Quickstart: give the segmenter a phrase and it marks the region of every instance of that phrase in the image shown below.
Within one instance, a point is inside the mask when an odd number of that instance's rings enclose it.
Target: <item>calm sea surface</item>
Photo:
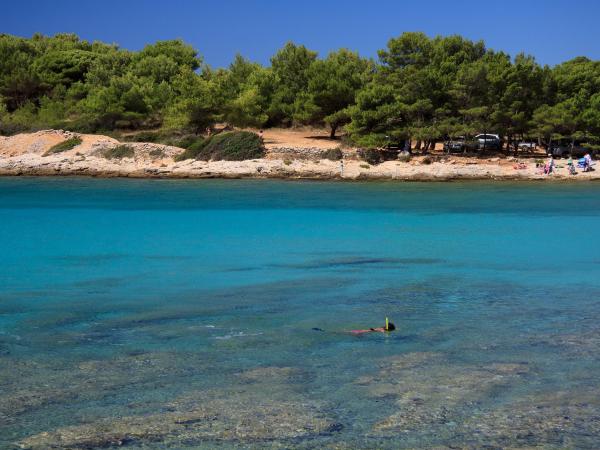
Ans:
[[[600,184],[456,183],[345,183],[258,181],[191,181],[0,178],[0,446],[91,448],[121,444],[134,448],[329,448],[500,447],[598,448],[600,439]],[[345,331],[382,325],[386,316],[398,327],[394,333],[354,336]]]

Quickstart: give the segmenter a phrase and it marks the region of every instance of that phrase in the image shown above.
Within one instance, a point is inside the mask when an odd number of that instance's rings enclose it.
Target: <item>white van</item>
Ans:
[[[491,149],[500,150],[502,146],[500,136],[497,134],[479,134],[474,137],[479,143],[479,149]]]

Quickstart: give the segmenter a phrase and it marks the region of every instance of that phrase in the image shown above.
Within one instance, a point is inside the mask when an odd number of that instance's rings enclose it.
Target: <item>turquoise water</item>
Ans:
[[[134,448],[291,448],[408,448],[433,446],[591,448],[600,446],[600,186],[594,184],[460,183],[333,183],[319,182],[0,178],[0,446],[91,448],[121,444]],[[397,325],[396,333],[353,336],[347,330],[381,325],[387,315]]]

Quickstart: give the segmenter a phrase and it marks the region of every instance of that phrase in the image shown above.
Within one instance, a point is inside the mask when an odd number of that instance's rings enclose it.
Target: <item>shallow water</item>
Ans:
[[[255,181],[191,181],[0,178],[0,446],[89,448],[122,444],[135,448],[269,447],[384,448],[443,446],[476,447],[598,447],[600,427],[600,201],[598,184],[420,183],[346,183]],[[346,330],[381,325],[387,315],[399,329],[388,335],[351,336]]]

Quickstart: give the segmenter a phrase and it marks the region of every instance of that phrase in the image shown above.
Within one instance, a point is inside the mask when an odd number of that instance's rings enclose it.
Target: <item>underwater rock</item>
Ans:
[[[379,257],[351,256],[346,256],[335,258],[319,259],[296,264],[277,264],[272,266],[279,268],[304,269],[329,269],[349,267],[372,266],[383,266],[388,267],[414,265],[429,265],[442,263],[444,260],[436,258],[401,258]]]
[[[243,380],[249,382],[284,383],[305,382],[310,376],[304,371],[300,369],[291,367],[260,367],[245,371],[237,375]]]
[[[23,361],[12,358],[7,358],[0,367],[0,427],[15,422],[19,415],[55,402],[67,401],[73,398],[77,394],[62,387],[63,371],[55,370],[46,364],[38,363],[31,361]]]
[[[199,354],[162,352],[164,353],[136,354],[103,360],[94,360],[82,362],[74,367],[55,367],[45,364],[13,360],[11,364],[0,368],[0,425],[15,422],[19,416],[54,403],[62,403],[85,400],[92,400],[114,395],[121,389],[137,385],[139,389],[151,388],[168,383],[175,379],[197,374],[211,363]]]
[[[396,385],[398,380],[393,380],[389,372],[396,372],[408,369],[414,369],[424,365],[431,364],[435,361],[443,361],[443,355],[432,352],[414,352],[387,358],[385,362],[380,365],[381,371],[376,374],[359,377],[354,384],[369,386],[369,390],[372,394],[374,389],[380,389],[380,385],[387,384],[392,386]]]
[[[504,405],[496,409],[482,411],[467,419],[462,428],[463,442],[469,442],[475,447],[485,444],[502,448],[507,447],[518,448],[530,447],[597,448],[600,434],[600,389],[588,390],[579,389],[575,390],[546,393],[536,393]]]
[[[541,336],[536,336],[530,339],[534,344],[538,345],[542,344],[562,348],[564,349],[564,356],[573,359],[578,359],[582,357],[588,357],[597,358],[600,350],[600,330],[589,330],[581,333],[561,334],[556,334]]]
[[[528,372],[527,364],[520,363],[496,364],[481,366],[468,366],[449,363],[441,354],[426,353],[411,353],[386,359],[381,371],[375,375],[359,379],[356,383],[365,387],[369,396],[394,401],[388,406],[394,412],[374,425],[373,430],[375,435],[395,434],[399,432],[416,432],[426,427],[431,431],[439,427],[453,428],[473,406],[478,405],[493,390],[508,384]]]
[[[75,449],[100,448],[134,443],[141,445],[159,441],[165,445],[191,445],[204,442],[253,442],[296,439],[338,432],[343,428],[340,424],[322,414],[317,403],[299,398],[286,400],[261,398],[249,391],[238,391],[227,394],[221,391],[191,393],[167,405],[164,412],[150,415],[105,419],[89,424],[65,427],[51,432],[45,432],[27,438],[17,443],[21,449],[43,449],[55,447]]]

